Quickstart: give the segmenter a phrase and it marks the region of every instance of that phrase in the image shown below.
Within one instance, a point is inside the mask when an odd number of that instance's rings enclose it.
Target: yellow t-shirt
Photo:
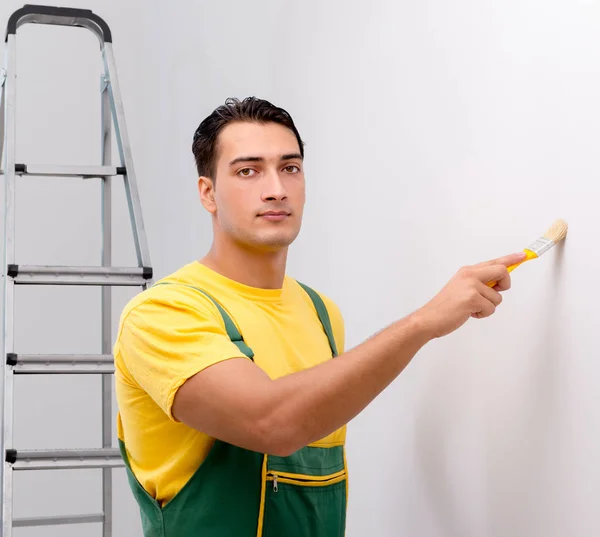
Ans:
[[[145,290],[132,299],[123,311],[114,348],[116,393],[119,412],[117,424],[119,438],[125,445],[132,471],[145,490],[163,505],[173,498],[197,470],[212,446],[214,439],[175,420],[171,412],[173,401],[178,388],[188,379],[205,368],[222,361],[243,356],[227,335],[222,318],[213,302],[203,294],[187,286],[197,287],[209,293],[229,314],[254,353],[254,361],[273,379],[315,366],[331,358],[329,342],[310,298],[295,280],[287,276],[281,289],[269,290],[250,287],[226,278],[198,262],[192,262],[160,281],[186,285],[158,285]],[[344,351],[344,325],[340,311],[331,300],[320,294],[327,307],[339,355]],[[316,443],[323,446],[345,443],[345,427]]]

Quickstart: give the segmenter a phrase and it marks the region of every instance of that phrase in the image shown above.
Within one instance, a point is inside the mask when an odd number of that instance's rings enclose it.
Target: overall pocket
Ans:
[[[306,470],[301,472],[285,471],[281,459],[276,463],[267,466],[263,527],[262,537],[343,537],[345,533],[347,490],[347,474],[343,459],[334,468],[330,465],[318,467],[315,463],[314,456],[319,453],[311,452],[312,458]],[[287,465],[289,470],[299,470],[298,456]]]

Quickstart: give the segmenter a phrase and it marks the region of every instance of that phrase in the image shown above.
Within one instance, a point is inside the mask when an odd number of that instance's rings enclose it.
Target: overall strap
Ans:
[[[186,284],[170,282],[161,282],[154,284],[154,286],[163,285],[180,285],[191,288],[203,294],[211,300],[217,308],[224,322],[227,334],[230,339],[244,355],[253,360],[254,353],[250,347],[245,343],[241,334],[233,321],[229,315],[219,303],[207,292],[197,287]]]
[[[328,312],[326,307],[322,299],[319,294],[305,284],[298,282],[301,287],[305,290],[311,299],[316,309],[320,321],[328,338],[329,344],[331,348],[333,357],[339,356]]]

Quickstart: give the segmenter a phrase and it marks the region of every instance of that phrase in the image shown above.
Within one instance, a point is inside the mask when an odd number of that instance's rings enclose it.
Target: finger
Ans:
[[[495,313],[496,307],[493,303],[486,299],[482,297],[478,304],[476,310],[472,314],[473,317],[478,318],[485,318],[490,316]]]
[[[476,269],[472,273],[479,281],[485,284],[489,282],[495,281],[503,286],[506,283],[503,280],[509,276],[508,270],[506,266],[501,264],[502,265],[493,265],[481,267]]]
[[[478,267],[486,267],[496,265],[503,265],[507,267],[521,262],[526,259],[526,252],[520,252],[500,257],[496,259],[480,263],[481,264],[475,265]]]
[[[500,292],[509,290],[511,288],[512,282],[510,273],[507,272],[506,276],[498,281],[497,281],[495,287],[494,285],[493,289]]]
[[[477,287],[477,291],[487,300],[492,303],[495,307],[499,306],[502,302],[503,298],[499,292],[493,288],[491,288],[481,282]]]

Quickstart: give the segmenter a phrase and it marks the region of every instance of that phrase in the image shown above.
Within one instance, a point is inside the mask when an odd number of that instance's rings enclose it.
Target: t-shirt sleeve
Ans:
[[[150,297],[130,310],[122,320],[118,341],[119,353],[130,376],[156,403],[171,419],[175,420],[172,414],[173,401],[179,387],[192,376],[210,366],[232,358],[246,358],[227,335],[222,318],[214,305],[208,298],[185,299],[185,295],[177,295],[173,293],[171,297]]]

